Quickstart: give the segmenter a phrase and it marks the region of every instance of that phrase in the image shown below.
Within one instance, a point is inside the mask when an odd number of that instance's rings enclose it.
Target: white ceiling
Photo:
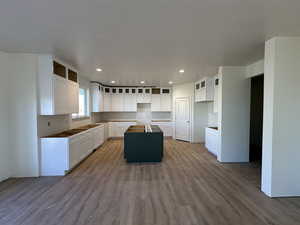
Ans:
[[[82,74],[93,80],[104,82],[116,80],[117,84],[128,85],[135,85],[141,80],[145,80],[146,84],[157,85],[166,85],[169,80],[179,83],[195,80],[203,76],[215,74],[218,66],[224,65],[233,66],[246,65],[263,57],[264,41],[272,36],[283,35],[300,35],[300,0],[294,0],[22,0],[1,1],[0,12],[0,50],[12,52],[51,53],[79,68]],[[180,68],[186,69],[184,76],[177,73]],[[100,73],[94,70],[99,66],[104,70]]]

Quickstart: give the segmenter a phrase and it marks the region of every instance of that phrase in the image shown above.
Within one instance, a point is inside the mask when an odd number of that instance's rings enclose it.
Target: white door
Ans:
[[[190,105],[189,98],[178,98],[177,100],[176,98],[175,109],[175,138],[179,140],[188,141],[190,141]]]

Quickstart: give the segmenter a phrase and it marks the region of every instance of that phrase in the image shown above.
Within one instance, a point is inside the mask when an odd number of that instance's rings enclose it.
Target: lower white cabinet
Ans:
[[[217,156],[218,156],[218,152],[219,136],[219,131],[215,129],[207,127],[205,131],[205,146],[208,150],[208,151]]]
[[[173,123],[171,122],[151,122],[152,125],[158,125],[161,129],[163,132],[165,137],[168,137],[173,136]]]
[[[109,130],[109,137],[123,137],[125,132],[129,127],[130,126],[136,125],[136,122],[109,122],[109,126],[108,124]]]
[[[47,138],[41,138],[41,176],[63,176],[86,157],[95,149],[101,145],[102,145],[105,140],[105,125],[103,124],[72,136],[63,138],[55,138],[51,137]]]

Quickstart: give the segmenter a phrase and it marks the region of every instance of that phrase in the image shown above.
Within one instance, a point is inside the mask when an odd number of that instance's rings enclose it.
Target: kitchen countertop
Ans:
[[[77,134],[88,130],[96,127],[102,125],[100,124],[91,124],[87,125],[80,127],[68,130],[55,134],[43,137],[41,138],[63,138],[72,136]]]
[[[138,120],[125,120],[125,119],[123,120],[119,119],[121,120],[115,119],[116,120],[112,119],[114,120],[103,120],[99,122],[96,123],[101,123],[116,122],[138,122]],[[172,122],[172,120],[168,119],[155,119],[151,120],[151,122]]]
[[[116,122],[137,122],[137,120],[119,120],[115,119],[117,120],[103,120],[99,122],[96,123],[101,123]]]

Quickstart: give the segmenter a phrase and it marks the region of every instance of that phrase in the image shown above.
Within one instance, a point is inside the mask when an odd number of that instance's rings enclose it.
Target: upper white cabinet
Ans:
[[[107,87],[105,87],[104,90],[103,96],[104,110],[102,111],[106,112],[110,112],[111,110],[111,89]]]
[[[219,97],[218,98],[219,93],[219,89],[220,81],[219,76],[216,76],[214,79],[214,99],[213,110],[215,113],[218,112]]]
[[[137,91],[137,103],[151,103],[151,88],[138,88]]]
[[[155,112],[156,111],[161,111],[161,89],[159,88],[152,88],[151,105],[151,111]]]
[[[125,88],[124,99],[124,111],[127,112],[136,112],[137,110],[137,102],[136,89],[134,88]]]
[[[195,83],[195,102],[200,102],[213,101],[214,99],[214,82],[213,84],[214,79],[209,78],[205,78]]]
[[[164,112],[168,112],[172,111],[172,100],[171,89],[167,88],[162,88],[161,91],[162,91],[161,96],[161,111]]]
[[[100,84],[94,83],[91,84],[92,102],[92,112],[137,112],[137,103],[151,103],[151,112],[172,112],[172,99],[171,88],[145,88],[123,87],[102,87]]]
[[[103,112],[104,110],[104,88],[100,85],[96,83],[92,83],[91,86],[92,105],[92,112]]]
[[[124,99],[123,88],[111,88],[112,93],[111,94],[111,111],[115,112],[119,112],[124,111]]]
[[[151,105],[151,111],[156,112],[168,112],[172,111],[172,100],[171,89],[169,88],[152,88]]]
[[[79,109],[79,94],[78,73],[72,68],[61,62],[49,55],[40,55],[38,58],[38,78],[39,100],[39,111],[40,115],[58,115],[65,114],[78,113]]]

